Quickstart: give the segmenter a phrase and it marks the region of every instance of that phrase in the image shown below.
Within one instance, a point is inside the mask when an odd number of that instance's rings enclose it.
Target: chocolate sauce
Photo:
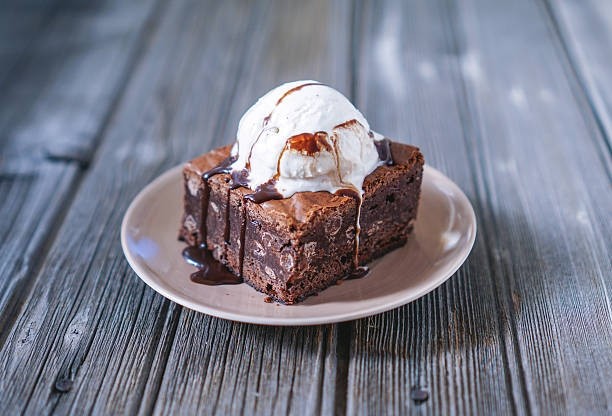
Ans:
[[[247,169],[243,169],[239,171],[232,171],[231,174],[231,180],[232,182],[231,189],[235,189],[242,186],[243,187],[247,187],[247,189],[249,185],[248,180],[249,172]]]
[[[306,83],[295,87],[287,91],[279,98],[271,112],[263,119],[263,127],[266,127],[270,121],[272,114],[274,111],[283,100],[289,95],[303,88],[304,87],[314,85],[325,85],[317,82],[312,82],[314,83]],[[250,159],[250,154],[249,156],[249,161]],[[252,152],[252,147],[251,150]]]
[[[352,128],[353,126],[357,124],[361,125],[361,124],[358,120],[354,119],[351,119],[335,126],[334,129],[348,128]]]
[[[323,131],[313,133],[302,133],[289,138],[286,143],[286,147],[300,152],[306,155],[311,156],[322,151],[322,150],[331,151],[332,147],[327,140],[327,133]]]
[[[391,141],[387,138],[383,138],[382,140],[374,140],[374,143],[379,156],[379,159],[385,163],[385,165],[390,166],[394,165],[394,161],[393,159],[390,145]]]
[[[230,156],[225,159],[217,166],[203,173],[201,177],[202,177],[204,185],[204,194],[202,200],[202,217],[200,233],[203,242],[207,241],[206,240],[207,232],[207,223],[208,209],[210,194],[210,187],[208,183],[208,179],[213,176],[217,174],[228,173],[231,171],[231,164],[235,162],[236,158],[235,156]]]
[[[227,174],[231,172],[231,165],[237,160],[236,156],[230,156],[225,159],[218,165],[202,174],[202,177],[205,181],[211,177],[218,174],[223,174],[223,173]]]
[[[312,83],[308,83],[302,84],[291,89],[284,93],[279,99],[276,104],[277,107],[288,95],[289,95],[307,86],[318,85],[325,85],[318,82],[310,82]]]
[[[276,168],[276,172],[272,179],[272,180],[275,184],[278,180],[280,176],[280,169],[281,161],[284,155],[287,150],[289,145],[288,146],[289,141],[286,141],[280,154],[277,160]]]
[[[246,229],[248,222],[248,213],[246,205],[247,205],[246,199],[242,204],[242,220],[240,236],[239,259],[240,276],[243,276],[244,254],[245,252],[246,234]]]
[[[289,140],[287,140],[279,157],[277,160],[277,170],[273,178],[267,182],[260,185],[256,188],[254,193],[245,195],[243,199],[251,201],[258,204],[271,200],[275,200],[284,199],[284,196],[278,191],[276,187],[276,183],[280,176],[280,164],[283,156],[289,145]],[[248,184],[245,186],[248,187]]]
[[[332,144],[333,150],[332,154],[334,158],[334,161],[336,166],[336,170],[339,182],[342,183],[343,181],[341,176],[340,165],[338,148],[337,139],[335,135],[333,135],[330,137]]]
[[[234,284],[242,283],[242,279],[236,276],[232,273],[221,263],[215,259],[203,243],[201,246],[189,246],[183,250],[183,256],[188,263],[198,268],[198,271],[192,273],[190,277],[193,282],[208,285]],[[229,156],[221,162],[215,167],[203,173],[202,177],[204,184],[204,194],[202,200],[202,220],[200,233],[202,241],[206,242],[207,234],[207,224],[208,208],[210,196],[210,187],[208,183],[208,179],[215,175],[232,173],[231,166],[236,160],[236,156]],[[226,207],[226,223],[224,235],[226,243],[229,237],[229,198],[230,194],[228,189],[227,197],[228,196]]]
[[[210,194],[210,187],[207,180],[203,178],[204,187],[203,191],[203,195],[201,208],[202,216],[200,231],[200,235],[204,242],[206,241],[207,231],[207,219],[208,209]]]
[[[231,191],[231,187],[228,187],[226,195],[227,195],[226,203],[225,218],[224,237],[224,241],[226,245],[230,244],[230,213]]]
[[[278,127],[272,127],[266,128],[267,124],[269,121],[271,114],[265,118],[264,117],[264,121],[262,129],[255,140],[254,141],[251,145],[245,166],[246,170],[250,171],[251,167],[250,163],[252,155],[253,150],[255,146],[263,135],[263,133],[269,130],[275,130],[275,133],[278,133]]]
[[[254,193],[245,195],[244,198],[248,200],[258,204],[271,200],[275,200],[284,199],[284,196],[278,192],[278,191],[275,187],[275,181],[271,180],[257,187],[256,191]]]
[[[203,245],[200,246],[189,246],[184,249],[182,253],[185,260],[190,264],[198,268],[198,271],[192,273],[190,277],[193,282],[208,285],[237,284],[242,283],[242,279],[232,273],[221,263],[214,258],[209,250]]]

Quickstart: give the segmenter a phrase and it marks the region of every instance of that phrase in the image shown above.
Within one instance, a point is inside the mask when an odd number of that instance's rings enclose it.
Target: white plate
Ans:
[[[264,302],[265,295],[245,284],[238,285],[208,286],[191,282],[189,276],[195,269],[183,260],[181,253],[185,245],[176,239],[183,207],[182,167],[178,166],[164,173],[141,191],[130,205],[123,219],[121,234],[123,251],[129,263],[141,279],[156,291],[171,300],[188,308],[221,318],[250,323],[269,325],[312,325],[346,321],[381,313],[408,303],[430,292],[450,278],[466,259],[473,245],[476,232],[476,222],[473,208],[464,193],[449,179],[440,172],[428,166],[425,167],[420,205],[414,233],[407,244],[371,264],[369,275],[361,279],[344,281],[296,305],[284,305]]]

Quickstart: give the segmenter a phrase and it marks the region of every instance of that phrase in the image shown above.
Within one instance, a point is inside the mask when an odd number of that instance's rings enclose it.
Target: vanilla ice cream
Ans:
[[[312,191],[328,191],[333,193],[340,189],[351,188],[361,193],[364,179],[378,166],[386,162],[380,160],[376,144],[383,137],[372,132],[366,119],[341,93],[330,87],[315,81],[297,81],[284,84],[272,90],[259,99],[244,115],[240,121],[237,134],[237,141],[232,150],[232,155],[235,160],[231,166],[231,171],[241,173],[240,177],[250,189],[257,190],[266,185],[273,186],[276,192],[286,198],[297,192]]]

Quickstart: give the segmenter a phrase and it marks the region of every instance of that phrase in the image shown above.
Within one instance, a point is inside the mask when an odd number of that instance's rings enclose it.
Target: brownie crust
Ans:
[[[286,304],[295,303],[328,287],[351,273],[355,267],[355,248],[358,202],[355,198],[323,192],[302,192],[285,199],[268,201],[258,204],[244,198],[251,190],[241,187],[232,190],[230,174],[217,174],[204,181],[202,175],[229,156],[230,147],[226,146],[207,153],[186,164],[183,171],[185,187],[185,208],[179,237],[190,245],[206,245],[216,259],[254,288]],[[418,148],[408,145],[391,142],[392,166],[381,166],[365,178],[363,188],[365,192],[361,208],[358,261],[361,266],[406,243],[416,217],[422,179],[424,160]]]

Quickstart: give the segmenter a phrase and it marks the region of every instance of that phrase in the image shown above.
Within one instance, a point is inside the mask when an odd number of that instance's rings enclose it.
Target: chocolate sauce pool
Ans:
[[[199,269],[190,275],[191,280],[196,283],[210,285],[239,284],[243,282],[242,278],[237,276],[231,272],[221,263],[214,259],[210,251],[204,246],[188,246],[182,252],[184,259],[190,264]]]
[[[246,204],[243,203],[243,211],[245,219],[241,225],[240,242],[240,276],[235,275],[224,265],[215,259],[205,245],[186,247],[182,252],[185,261],[199,269],[189,276],[194,283],[209,285],[239,284],[243,282],[242,273],[246,235]],[[248,180],[250,164],[250,153],[247,168],[240,171],[232,171],[231,166],[236,160],[236,156],[231,156],[225,159],[217,166],[202,174],[204,185],[202,201],[202,217],[201,232],[202,237],[205,241],[207,233],[206,227],[210,190],[208,179],[217,174],[230,174],[231,189],[242,187],[248,188]],[[336,191],[337,195],[352,197],[356,199],[358,206],[358,212],[356,218],[356,225],[354,268],[350,273],[340,280],[351,280],[365,277],[369,272],[369,268],[365,266],[359,266],[359,239],[360,229],[359,222],[361,207],[363,200],[361,193],[357,189],[347,188]],[[303,147],[304,151],[316,152],[321,148],[330,146],[324,132],[318,132],[314,134],[299,135],[288,139],[283,152],[291,147]],[[278,166],[276,175],[268,182],[259,186],[253,193],[245,195],[244,199],[257,204],[276,199],[284,199],[275,186],[280,174]],[[385,138],[374,142],[380,159],[387,166],[394,164],[391,152],[389,139]],[[228,189],[225,217],[226,221],[224,233],[226,243],[228,242],[230,226],[230,193]],[[289,94],[309,85],[321,85],[312,83],[302,85],[289,91],[278,101],[277,105]],[[270,118],[271,114],[264,121],[264,128]],[[371,132],[370,137],[374,138]]]

